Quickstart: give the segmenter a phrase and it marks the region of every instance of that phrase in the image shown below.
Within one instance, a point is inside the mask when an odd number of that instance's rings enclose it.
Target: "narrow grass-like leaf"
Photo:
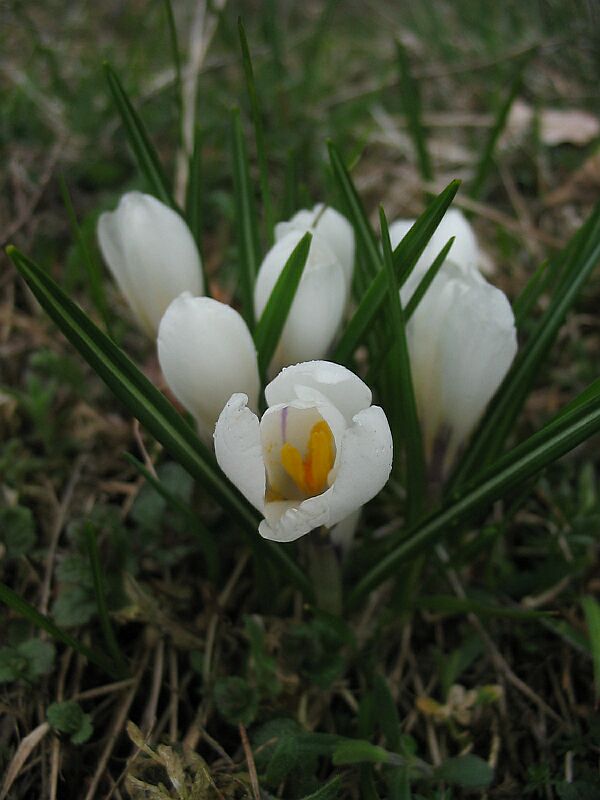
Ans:
[[[576,397],[572,400],[556,415],[555,419],[563,416],[578,408],[579,408],[600,395],[600,377],[597,378]]]
[[[127,662],[118,644],[110,618],[106,598],[106,589],[99,554],[97,542],[97,534],[93,524],[89,522],[85,523],[83,531],[91,568],[95,596],[100,624],[107,649],[122,675],[128,674]]]
[[[116,73],[110,65],[105,62],[104,69],[109,88],[123,124],[124,129],[141,173],[145,176],[152,192],[163,202],[171,207],[176,208],[165,174],[157,154],[152,144],[142,121],[128,97]]]
[[[262,539],[257,532],[260,519],[255,511],[235,488],[221,473],[212,455],[200,441],[192,428],[126,355],[109,337],[105,335],[41,268],[14,248],[9,246],[7,253],[46,312],[116,396],[147,429],[195,479],[199,481],[238,522],[256,556],[271,558],[294,584],[310,597],[312,593],[310,582],[284,549]]]
[[[194,134],[194,146],[189,165],[189,178],[186,193],[186,219],[199,251],[201,259],[204,282],[205,296],[211,296],[205,258],[203,257],[202,236],[202,133],[200,127],[196,126]]]
[[[101,271],[97,261],[92,255],[79,225],[69,191],[62,174],[59,179],[60,191],[73,233],[76,238],[83,257],[88,279],[91,298],[95,308],[103,322],[110,336],[111,331],[110,322]]]
[[[515,322],[517,329],[521,329],[524,322],[528,317],[535,306],[541,295],[547,287],[549,275],[549,262],[545,259],[535,271],[526,285],[513,303],[512,308],[515,318]]]
[[[260,179],[260,183],[266,232],[266,239],[269,245],[273,242],[275,221],[268,179],[268,162],[260,100],[256,88],[256,83],[246,35],[241,16],[238,20],[238,31],[242,55],[242,60],[254,128]]]
[[[304,796],[301,800],[338,800],[341,796],[343,776],[337,775],[325,784],[309,795]]]
[[[416,221],[393,252],[394,265],[400,287],[406,279],[431,238],[458,190],[460,181],[452,181],[427,208]],[[387,277],[383,267],[372,281],[347,326],[333,354],[333,360],[345,364],[349,363],[355,350],[362,341],[385,300],[387,292]]]
[[[176,27],[172,4],[172,0],[164,0],[168,31],[171,50],[175,72],[175,94],[178,113],[178,133],[180,144],[183,139],[183,101],[182,80],[180,52]]]
[[[530,55],[518,62],[508,93],[500,107],[495,120],[484,143],[471,185],[468,192],[470,197],[476,199],[481,195],[484,185],[494,163],[494,155],[497,143],[507,123],[510,110],[522,86],[524,70],[529,61]]]
[[[451,237],[430,266],[417,286],[406,306],[405,313],[405,317],[407,321],[412,317],[422,299],[444,263],[455,240],[455,237]]]
[[[377,713],[379,723],[386,740],[387,749],[396,752],[400,751],[402,729],[397,707],[387,682],[382,675],[376,674],[374,677],[373,698]]]
[[[423,507],[425,496],[425,464],[422,439],[414,391],[405,325],[405,319],[396,278],[388,226],[383,208],[380,208],[380,219],[384,268],[387,275],[390,317],[394,333],[394,341],[388,357],[390,398],[392,412],[390,421],[393,435],[395,455],[397,460],[403,443],[406,457],[407,518],[410,524],[417,519]]]
[[[427,136],[422,121],[420,85],[412,74],[409,58],[401,41],[396,41],[400,78],[400,100],[407,122],[410,135],[414,146],[421,175],[424,180],[429,181],[433,180],[433,171],[427,147]]]
[[[299,208],[299,185],[298,162],[298,153],[296,148],[291,148],[287,154],[285,167],[283,197],[281,205],[281,210],[280,219],[288,219]]]
[[[204,524],[197,514],[177,497],[138,460],[131,453],[125,453],[125,458],[165,500],[171,508],[181,514],[186,519],[190,531],[198,540],[206,563],[208,576],[213,582],[217,580],[219,573],[219,560],[215,537]]]
[[[600,204],[576,236],[579,245],[574,249],[568,246],[570,266],[568,279],[564,278],[557,286],[553,299],[531,334],[527,344],[521,350],[471,440],[470,444],[449,483],[449,491],[453,490],[479,469],[492,461],[500,450],[507,436],[512,429],[539,368],[547,355],[569,311],[585,283],[600,260]]]
[[[600,697],[600,606],[596,600],[590,596],[582,598],[581,603],[585,616],[588,628],[588,634],[590,642],[594,668],[594,676],[595,696],[597,701]]]
[[[268,301],[254,331],[254,340],[258,356],[259,373],[264,378],[280,338],[299,284],[309,253],[312,237],[311,233],[307,231],[293,250],[276,282]]]
[[[49,617],[42,614],[5,584],[0,582],[0,601],[17,613],[25,618],[36,627],[45,631],[54,639],[63,643],[82,655],[97,666],[114,679],[119,680],[122,676],[112,661],[101,652],[93,650],[77,640],[68,633],[56,625]]]
[[[173,13],[173,6],[170,0],[164,0],[165,6],[165,12],[167,16],[167,26],[169,30],[169,43],[171,47],[171,54],[173,57],[173,66],[175,69],[175,102],[177,105],[177,117],[179,122],[178,129],[180,144],[183,140],[183,93],[181,75],[181,56],[179,52],[179,42],[177,36],[177,27],[175,24],[175,17]]]
[[[406,562],[467,521],[507,493],[538,473],[545,467],[600,430],[600,396],[567,414],[558,417],[501,459],[482,474],[477,482],[457,493],[437,512],[407,533],[395,534],[390,541],[391,552],[386,555],[362,579],[349,597],[349,602],[354,603],[389,577],[395,574]],[[551,435],[546,431],[551,425]]]
[[[404,310],[404,315],[406,325],[416,310],[420,302],[442,266],[454,241],[455,237],[452,237],[449,241],[442,249],[417,286]],[[365,380],[368,385],[372,386],[387,360],[387,355],[393,343],[392,337],[388,337],[380,347],[380,350],[372,355],[368,372]]]
[[[378,245],[377,238],[369,221],[359,196],[355,188],[349,173],[339,152],[333,142],[329,141],[328,147],[332,172],[340,195],[349,218],[355,230],[358,244],[364,254],[366,273],[371,279],[381,270],[382,262],[381,252]]]
[[[418,597],[415,604],[417,608],[422,608],[437,613],[452,615],[473,613],[479,616],[485,617],[489,616],[527,621],[537,621],[548,616],[548,612],[539,611],[518,607],[501,606],[483,602],[470,598],[457,597],[453,595],[428,595]]]
[[[233,109],[231,121],[231,137],[232,155],[238,248],[243,315],[251,331],[254,329],[254,306],[253,295],[254,285],[260,262],[260,250],[258,234],[258,225],[249,171],[247,152],[242,129],[239,109]]]

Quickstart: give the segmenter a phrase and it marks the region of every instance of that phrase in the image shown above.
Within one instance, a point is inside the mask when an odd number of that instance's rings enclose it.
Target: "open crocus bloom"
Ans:
[[[460,447],[476,425],[507,372],[517,351],[517,339],[513,312],[505,294],[485,280],[476,269],[460,267],[447,260],[415,311],[407,327],[407,333],[412,375],[427,456],[434,475],[441,479],[454,459]]]
[[[342,366],[327,361],[314,361],[295,365],[283,370],[265,389],[268,407],[260,420],[247,406],[249,398],[240,393],[233,395],[219,417],[214,433],[215,451],[218,463],[226,475],[264,516],[258,531],[264,538],[288,543],[321,526],[331,527],[348,517],[379,492],[389,477],[392,461],[392,437],[386,416],[380,407],[371,405],[371,391],[358,377]]]
[[[98,240],[102,254],[120,289],[127,300],[141,328],[153,339],[156,335],[160,320],[170,302],[185,290],[197,296],[205,293],[200,257],[193,237],[182,216],[152,196],[135,191],[123,195],[115,212],[103,212],[98,221]]]
[[[471,272],[478,271],[480,260],[480,251],[473,228],[460,210],[454,209],[449,209],[444,216],[402,288],[401,295],[403,305],[407,304],[424,275],[442,249],[451,237],[455,238],[446,260],[453,263],[463,270]],[[391,244],[394,249],[414,224],[415,219],[399,219],[392,223],[389,228]]]
[[[182,404],[196,419],[199,434],[205,441],[210,442],[216,421],[228,398],[236,391],[244,391],[252,407],[257,408],[260,385],[256,353],[251,335],[242,317],[230,306],[207,297],[192,297],[189,292],[184,292],[170,304],[160,323],[157,344],[159,361],[164,377],[173,393]]]
[[[308,360],[321,358],[326,355],[341,324],[347,296],[343,268],[324,238],[315,236],[312,240],[307,261],[271,364],[273,374],[284,366]],[[259,318],[288,259],[304,234],[301,230],[292,230],[275,243],[263,260],[256,281],[254,293],[255,314]]]
[[[275,237],[277,241],[281,239],[293,230],[303,232],[312,231],[314,235],[323,238],[340,263],[344,271],[347,293],[349,294],[353,275],[355,252],[355,240],[354,231],[350,223],[344,216],[334,209],[321,203],[314,205],[313,210],[305,209],[297,212],[290,220],[278,223],[275,227]]]

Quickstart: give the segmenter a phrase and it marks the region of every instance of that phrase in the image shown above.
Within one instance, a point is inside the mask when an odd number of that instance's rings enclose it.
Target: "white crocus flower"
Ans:
[[[311,231],[314,235],[323,238],[342,266],[344,273],[347,293],[349,294],[353,275],[355,255],[355,239],[353,227],[344,216],[334,209],[321,203],[314,205],[312,210],[306,209],[300,210],[288,221],[281,222],[275,225],[275,237],[277,241],[292,231]]]
[[[357,376],[342,366],[327,361],[312,361],[285,368],[265,389],[268,407],[260,420],[247,406],[248,396],[238,393],[233,395],[219,416],[214,435],[215,451],[218,463],[227,476],[264,517],[258,529],[261,536],[275,541],[290,542],[321,526],[330,527],[346,519],[381,490],[389,477],[392,461],[392,438],[386,416],[380,407],[371,405],[371,391]]]
[[[485,280],[476,269],[460,267],[447,260],[438,275],[422,299],[407,326],[407,332],[412,374],[418,410],[423,430],[426,452],[433,475],[442,478],[465,440],[469,436],[507,372],[517,351],[517,339],[513,312],[505,294]]]
[[[170,304],[160,322],[157,344],[159,362],[166,381],[175,396],[196,420],[199,433],[205,441],[210,442],[216,421],[226,402],[234,392],[243,391],[253,408],[257,408],[260,386],[256,353],[252,337],[244,321],[237,311],[225,304],[206,297],[192,297],[189,292],[184,292]]]
[[[461,269],[470,273],[477,272],[480,266],[481,256],[474,230],[462,212],[457,209],[448,209],[402,288],[401,294],[402,302],[406,305],[426,272],[442,249],[451,237],[455,238],[446,260],[451,261]],[[391,245],[394,249],[414,224],[415,219],[399,219],[392,223],[389,228]]]
[[[187,225],[179,214],[152,196],[134,191],[123,195],[115,212],[104,212],[98,220],[98,238],[102,255],[142,329],[154,339],[161,318],[170,302],[185,290],[195,295],[203,295],[204,287],[200,257],[193,237]]]
[[[315,236],[312,240],[307,261],[271,364],[271,370],[275,373],[284,366],[304,361],[321,358],[326,355],[339,329],[346,303],[346,294],[344,270],[333,252],[323,238]],[[275,243],[263,260],[257,278],[254,291],[255,314],[258,320],[264,309],[273,289],[288,259],[304,234],[298,230],[292,230]]]

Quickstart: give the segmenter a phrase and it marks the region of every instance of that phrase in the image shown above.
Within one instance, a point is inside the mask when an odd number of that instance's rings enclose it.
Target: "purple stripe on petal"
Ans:
[[[281,423],[281,433],[282,441],[285,442],[286,440],[286,432],[288,412],[288,408],[287,406],[282,410],[280,419]]]

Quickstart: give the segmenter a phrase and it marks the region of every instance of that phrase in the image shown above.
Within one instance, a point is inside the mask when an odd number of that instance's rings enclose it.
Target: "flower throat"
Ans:
[[[301,491],[310,496],[318,495],[325,490],[329,473],[333,465],[335,457],[333,436],[327,423],[322,420],[312,426],[308,440],[307,453],[304,460],[297,448],[288,442],[284,443],[281,449],[281,462],[285,471]]]

